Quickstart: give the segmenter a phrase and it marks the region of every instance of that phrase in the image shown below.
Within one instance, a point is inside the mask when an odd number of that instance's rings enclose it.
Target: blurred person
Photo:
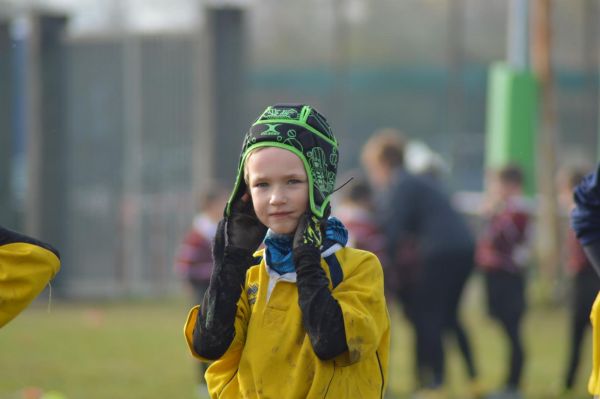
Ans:
[[[330,217],[330,197],[334,189],[338,157],[337,143],[325,118],[309,105],[277,105],[266,108],[245,136],[234,189],[225,210],[225,216],[219,223],[213,248],[214,267],[209,286],[202,303],[191,310],[184,330],[187,343],[193,355],[201,359],[213,361],[206,373],[208,388],[211,398],[320,398],[383,397],[386,388],[390,330],[389,319],[383,291],[383,274],[379,261],[372,253],[347,247],[347,230],[338,219]],[[255,251],[264,240],[265,248]]]
[[[191,227],[186,234],[177,250],[175,258],[175,268],[179,275],[185,280],[193,294],[194,303],[201,303],[209,283],[213,264],[211,244],[216,232],[218,222],[222,217],[222,211],[227,201],[227,192],[221,185],[211,184],[198,197],[198,212],[194,219]],[[199,362],[199,384],[206,385],[204,375],[208,366],[203,362]],[[201,391],[206,390],[202,386]]]
[[[407,172],[404,162],[404,139],[396,129],[384,129],[374,133],[363,148],[361,159],[370,179],[378,191],[378,222],[385,234],[387,258],[391,260],[390,268],[396,267],[397,262],[408,261],[414,269],[416,261],[419,266],[406,299],[410,302],[409,311],[416,332],[417,397],[443,397],[443,391],[445,358],[442,337],[444,330],[452,329],[458,340],[460,348],[466,363],[474,394],[478,393],[475,368],[468,337],[458,317],[458,307],[464,286],[473,268],[474,239],[465,221],[453,207],[447,194],[438,183],[427,177],[423,177]]]
[[[349,185],[341,199],[336,205],[336,211],[335,216],[339,218],[348,230],[348,245],[360,249],[367,250],[377,255],[381,262],[384,273],[385,296],[388,303],[400,303],[405,316],[414,328],[415,303],[414,298],[414,285],[419,262],[416,252],[416,245],[415,240],[405,240],[398,246],[393,263],[387,257],[385,236],[376,221],[373,189],[365,178],[354,178]]]
[[[59,271],[61,266],[59,252],[50,245],[28,236],[10,230],[0,226],[0,329],[27,307],[42,291],[49,282]]]
[[[572,228],[568,228],[565,248],[566,256],[566,272],[571,277],[570,336],[570,353],[564,381],[564,388],[566,392],[571,391],[573,387],[579,364],[582,344],[585,332],[590,325],[589,317],[593,303],[600,288],[600,281],[587,257]],[[557,179],[560,203],[566,212],[571,212],[575,206],[573,198],[573,191],[585,176],[584,168],[564,168],[559,174]]]
[[[406,170],[414,174],[424,176],[429,176],[435,179],[442,179],[443,176],[449,173],[449,168],[447,164],[439,154],[431,149],[428,145],[420,141],[412,140],[406,144],[405,153],[405,158]]]
[[[375,254],[379,259],[384,269],[387,262],[385,262],[385,238],[375,222],[373,195],[371,187],[365,179],[361,177],[356,177],[350,182],[348,188],[343,191],[343,195],[338,204],[336,204],[335,216],[340,219],[348,231],[348,245],[354,248],[366,250]]]
[[[448,282],[449,290],[444,327],[444,333],[454,337],[458,346],[459,352],[463,357],[468,375],[471,381],[470,390],[471,397],[482,397],[482,388],[479,383],[473,355],[468,337],[463,326],[459,321],[459,308],[461,296],[470,275],[475,268],[474,255],[474,248],[472,248],[470,261],[465,264],[463,268],[459,268],[456,277]],[[433,185],[439,185],[439,189],[443,189],[443,179],[449,172],[449,167],[440,155],[422,144],[426,149],[418,158],[414,156],[416,144],[409,145],[409,154],[413,153],[412,157],[407,159],[407,169],[424,179],[428,179]],[[410,283],[414,281],[414,276],[418,273],[420,261],[414,239],[407,241],[406,245],[399,247],[401,256],[397,258],[400,265],[405,264],[405,269],[413,272],[402,274],[405,278],[409,277],[404,294],[405,302],[411,302],[411,288],[415,285]],[[452,204],[454,210],[460,212],[460,210]],[[466,218],[462,220],[468,225]],[[453,199],[447,198],[451,203]]]
[[[335,216],[339,218],[347,228],[349,236],[348,243],[352,247],[369,251],[377,255],[383,267],[386,298],[395,300],[399,298],[407,317],[411,320],[413,313],[409,304],[409,292],[415,279],[417,261],[416,256],[416,250],[414,240],[405,240],[402,247],[398,246],[393,264],[387,257],[386,238],[376,219],[376,210],[373,189],[366,179],[359,177],[352,181],[337,205]]]
[[[596,274],[600,275],[600,164],[596,167],[596,171],[589,174],[575,187],[574,193],[574,201],[576,205],[571,214],[571,223],[577,237],[594,269]],[[588,390],[596,399],[600,397],[600,295],[597,295],[591,310],[590,317],[592,323],[593,333],[592,343],[593,343],[592,357],[593,361],[591,374],[588,383]]]
[[[510,360],[507,377],[503,388],[488,397],[492,399],[511,399],[522,398],[519,391],[524,361],[524,352],[521,335],[521,324],[525,309],[525,273],[530,251],[530,210],[523,193],[524,176],[521,169],[513,164],[488,172],[486,177],[487,196],[483,211],[484,225],[480,234],[476,252],[476,262],[484,275],[488,308],[489,314],[500,323],[509,341],[510,347]]]

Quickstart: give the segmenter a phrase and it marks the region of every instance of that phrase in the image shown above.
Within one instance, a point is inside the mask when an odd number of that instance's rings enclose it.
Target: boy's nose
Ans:
[[[273,191],[273,192],[270,199],[270,204],[274,205],[278,205],[283,204],[286,202],[286,198],[285,193],[281,190],[277,190],[277,189]]]

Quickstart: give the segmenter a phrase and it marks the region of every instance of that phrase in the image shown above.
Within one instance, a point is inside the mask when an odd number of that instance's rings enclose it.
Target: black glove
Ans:
[[[322,360],[330,360],[347,350],[344,322],[341,307],[329,290],[329,281],[321,265],[321,259],[320,248],[322,244],[326,217],[321,220],[308,211],[300,217],[293,243],[293,256],[297,274],[298,300],[302,313],[303,325],[309,337],[315,354]]]
[[[310,246],[318,249],[321,247],[323,239],[322,224],[320,220],[309,211],[307,211],[300,217],[293,241],[293,250],[297,249],[303,246]]]
[[[246,194],[231,204],[231,211],[229,216],[225,218],[225,246],[238,248],[254,252],[262,242],[267,232],[267,227],[258,220],[254,211],[252,201],[248,198],[248,194]]]
[[[267,229],[256,217],[252,204],[247,193],[231,205],[231,214],[219,222],[213,245],[214,266],[208,289],[204,297],[202,306],[198,315],[193,341],[194,349],[198,354],[208,359],[217,359],[223,355],[231,343],[235,335],[234,323],[237,310],[237,303],[241,294],[247,270],[255,261],[252,255],[264,239]]]

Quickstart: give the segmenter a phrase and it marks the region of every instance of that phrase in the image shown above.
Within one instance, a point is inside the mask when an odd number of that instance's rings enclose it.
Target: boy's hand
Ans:
[[[307,211],[300,217],[293,241],[293,249],[306,245],[314,247],[318,249],[321,247],[322,243],[321,221],[309,211]]]
[[[231,205],[231,211],[230,216],[225,219],[225,232],[226,246],[230,246],[254,252],[262,242],[267,232],[267,227],[260,222],[256,216],[249,194],[246,193],[238,200]]]

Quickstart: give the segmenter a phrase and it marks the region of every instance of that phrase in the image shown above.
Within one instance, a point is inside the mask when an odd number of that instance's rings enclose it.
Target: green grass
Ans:
[[[194,366],[183,339],[182,328],[189,306],[183,301],[94,304],[71,304],[54,302],[49,313],[45,305],[31,307],[0,331],[0,398],[19,398],[18,392],[23,388],[32,386],[61,392],[70,399],[147,398],[194,398]]]
[[[135,301],[95,304],[74,304],[54,301],[49,312],[46,303],[36,303],[0,331],[0,399],[21,399],[23,388],[32,387],[62,392],[68,399],[105,399],[119,398],[161,399],[168,398],[189,399],[196,398],[194,362],[188,353],[182,335],[182,328],[189,306],[185,299],[158,301]],[[528,399],[557,399],[565,365],[568,342],[565,309],[530,307],[525,324],[527,359],[523,386]],[[479,288],[472,283],[463,310],[463,317],[470,332],[484,388],[492,389],[500,385],[505,371],[506,359],[505,340],[497,325],[488,319],[481,304]],[[413,384],[412,374],[413,336],[397,308],[391,308],[394,329],[388,398],[401,399],[408,398]],[[448,390],[453,398],[466,399],[467,385],[464,368],[455,348],[449,341],[448,372]],[[584,389],[591,363],[591,342],[588,334],[580,367],[577,392],[569,398],[589,398]]]
[[[564,378],[569,347],[569,338],[568,311],[565,306],[551,306],[539,304],[539,284],[529,289],[530,303],[524,323],[524,343],[526,354],[523,382],[524,396],[529,399],[581,399],[590,397],[586,390],[587,380],[591,366],[591,328],[584,340],[576,385],[576,389],[568,395],[562,394],[562,382]],[[477,277],[470,281],[463,303],[462,318],[470,336],[479,374],[479,384],[486,393],[499,388],[504,380],[508,362],[508,344],[499,325],[489,318],[484,304],[481,283]],[[389,381],[388,398],[409,398],[413,383],[412,363],[413,359],[412,347],[414,338],[411,331],[398,308],[392,307],[390,311],[394,328]],[[447,359],[447,390],[451,398],[463,399],[468,397],[469,385],[464,364],[452,337],[446,337]]]

